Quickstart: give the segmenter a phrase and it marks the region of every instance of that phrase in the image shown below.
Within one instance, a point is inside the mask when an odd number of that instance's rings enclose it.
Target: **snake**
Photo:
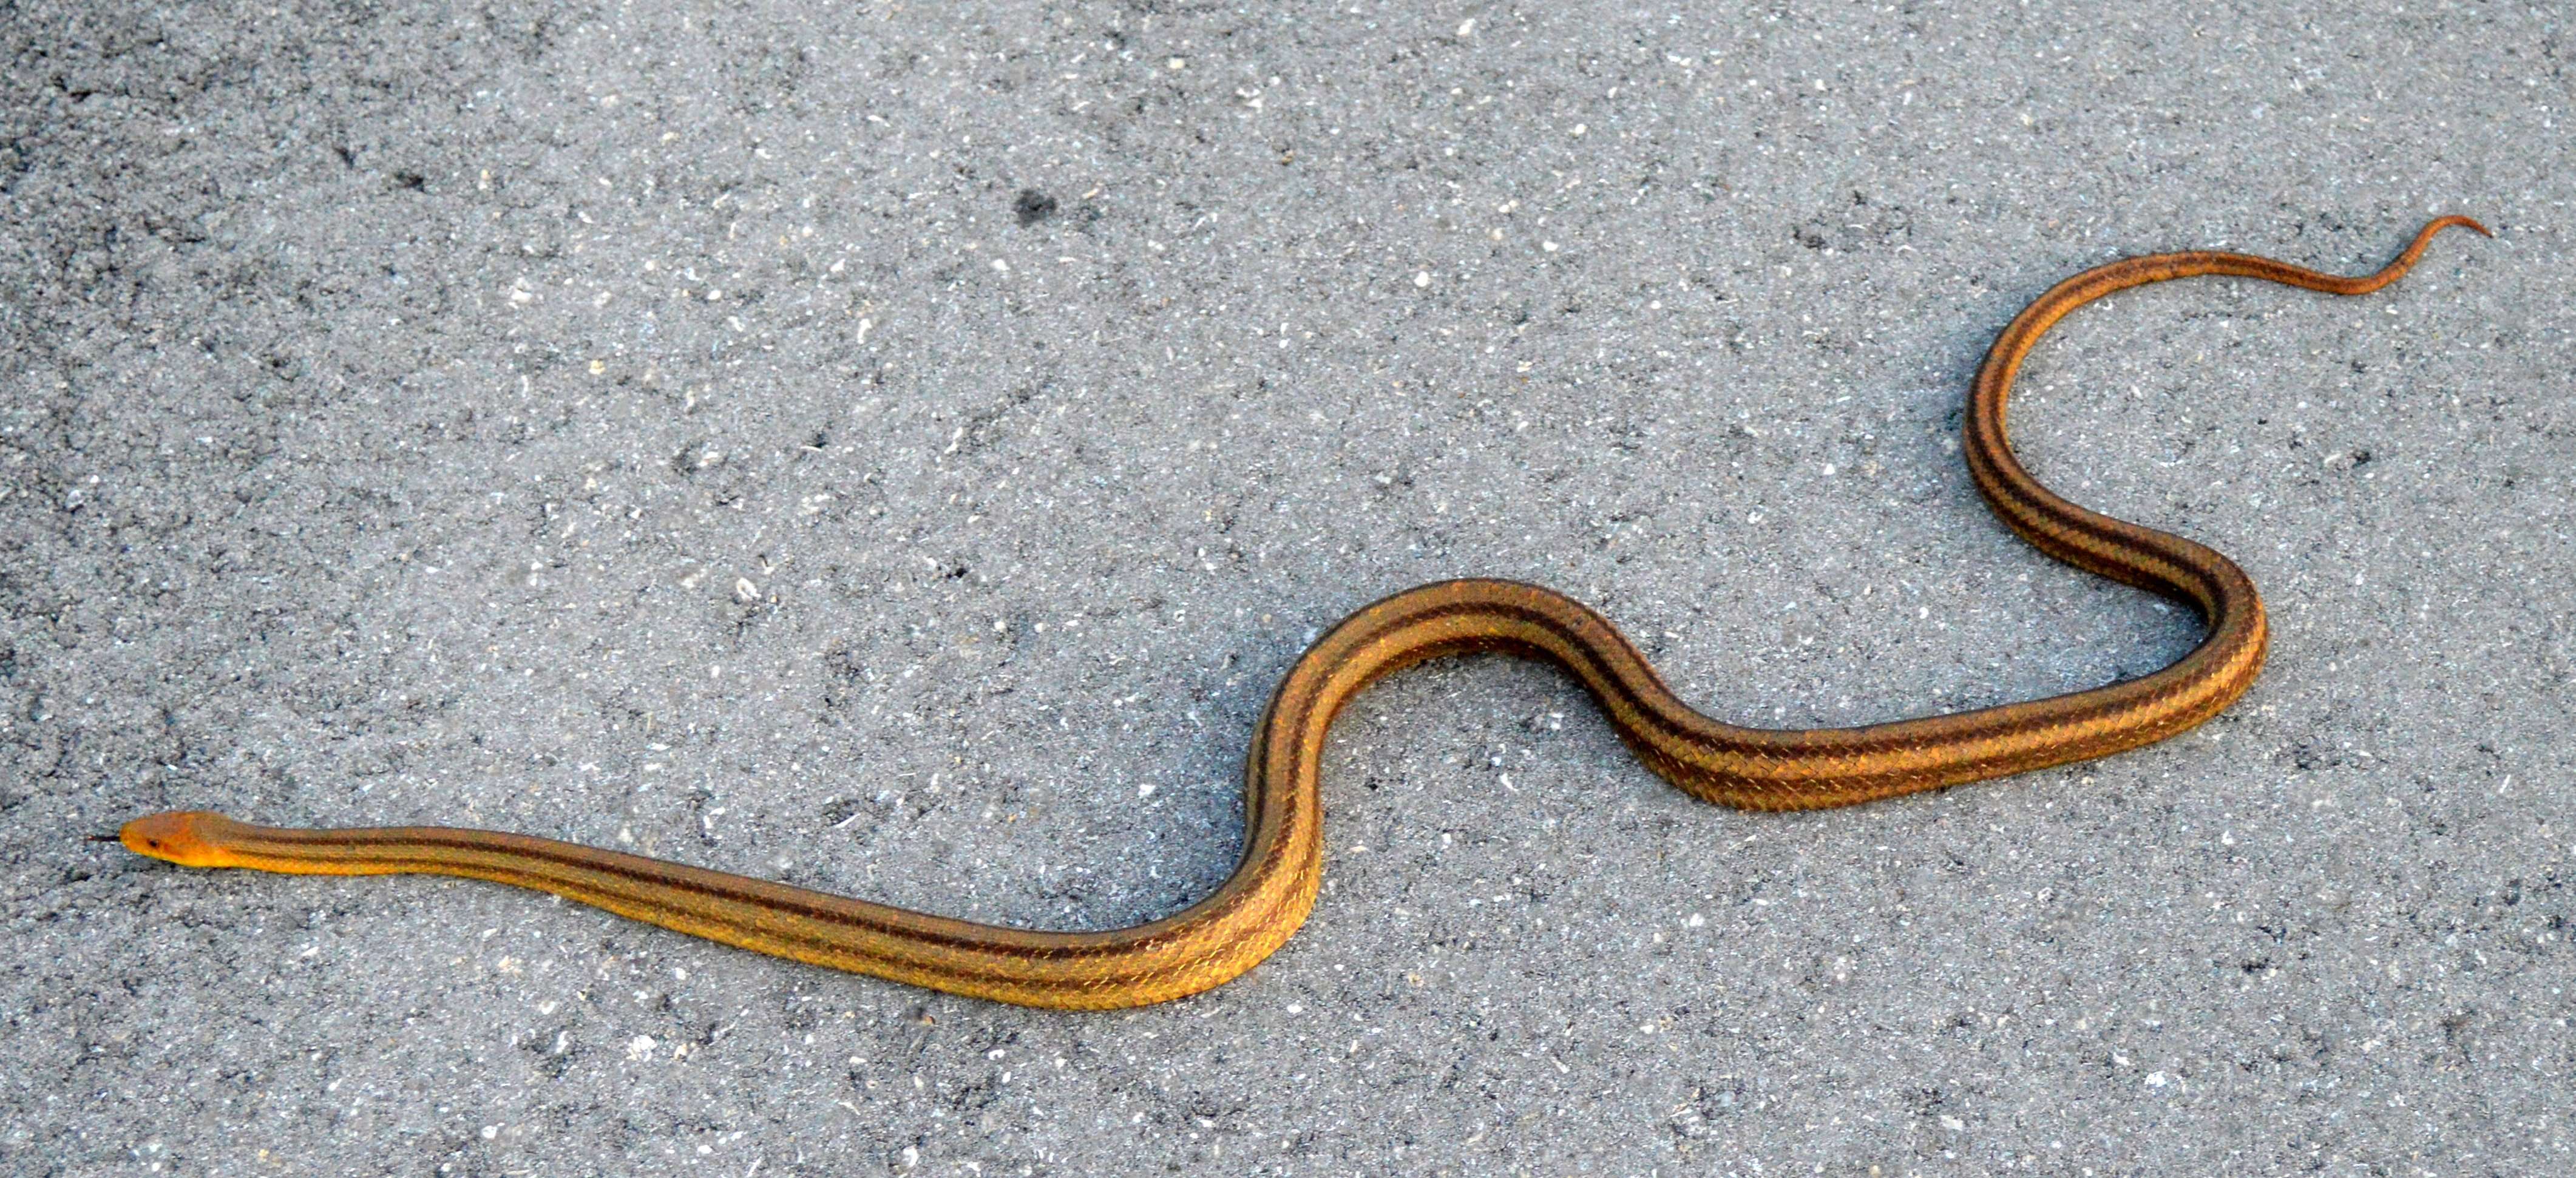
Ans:
[[[2269,631],[2258,589],[2234,561],[2195,541],[2091,511],[2052,493],[2025,470],[2010,446],[2005,411],[2017,371],[2051,326],[2076,309],[2120,290],[2191,276],[2240,276],[2345,296],[2372,293],[2405,274],[2441,230],[2458,225],[2492,237],[2480,222],[2456,214],[2429,221],[2394,260],[2372,275],[2337,276],[2254,255],[2195,250],[2126,257],[2088,269],[2049,288],[2008,323],[1983,359],[1968,392],[1961,447],[1975,487],[2001,521],[2048,556],[2192,607],[2204,625],[2198,644],[2162,670],[2071,693],[1920,718],[1845,727],[1762,729],[1724,723],[1685,705],[1621,630],[1585,604],[1544,587],[1500,579],[1454,579],[1394,593],[1337,622],[1294,661],[1257,724],[1246,759],[1244,830],[1239,864],[1212,893],[1177,913],[1126,928],[1057,932],[977,923],[703,868],[516,833],[440,827],[313,829],[258,826],[202,810],[149,814],[97,838],[176,865],[324,875],[433,874],[476,878],[554,894],[637,920],[766,954],[948,992],[1035,1007],[1097,1010],[1145,1005],[1193,995],[1238,977],[1281,947],[1308,917],[1319,895],[1323,848],[1320,774],[1329,730],[1343,707],[1375,681],[1416,663],[1473,652],[1498,652],[1552,662],[1578,682],[1641,764],[1698,799],[1756,811],[1843,807],[2104,756],[2165,739],[2201,724],[2246,693],[2264,662]]]

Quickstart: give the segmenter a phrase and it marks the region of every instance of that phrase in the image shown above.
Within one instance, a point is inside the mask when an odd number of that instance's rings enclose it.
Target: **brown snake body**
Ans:
[[[1613,625],[1581,603],[1542,587],[1496,580],[1454,580],[1406,590],[1351,614],[1304,653],[1279,687],[1247,754],[1244,854],[1235,872],[1208,897],[1178,914],[1125,929],[1058,933],[983,925],[622,853],[515,834],[450,828],[288,829],[247,825],[207,811],[154,814],[126,824],[117,837],[129,850],[181,864],[323,874],[433,873],[473,877],[550,892],[626,916],[768,954],[974,996],[1036,1006],[1093,1009],[1143,1005],[1189,995],[1237,977],[1281,946],[1306,918],[1317,896],[1321,856],[1319,773],[1327,730],[1343,705],[1378,678],[1419,661],[1470,651],[1502,651],[1555,662],[1582,683],[1641,762],[1699,798],[1757,810],[1843,806],[2105,755],[2177,735],[2225,708],[2251,685],[2266,653],[2266,620],[2256,588],[2231,560],[2195,542],[2089,511],[2054,495],[2025,472],[2009,446],[2004,409],[2017,368],[2047,330],[2072,309],[2127,287],[2201,274],[2250,277],[2349,296],[2375,291],[2405,273],[2443,227],[2486,228],[2464,216],[2432,220],[2391,264],[2371,276],[2338,277],[2251,255],[2198,251],[2125,258],[2057,283],[2010,322],[1987,354],[1970,390],[1963,449],[1976,486],[2001,520],[2052,557],[2192,605],[2208,627],[2200,645],[2164,670],[2090,690],[1947,715],[1846,728],[1767,730],[1727,725],[1688,708]]]

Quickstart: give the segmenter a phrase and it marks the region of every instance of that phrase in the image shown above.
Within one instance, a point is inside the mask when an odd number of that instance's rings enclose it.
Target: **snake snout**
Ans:
[[[209,835],[218,824],[231,825],[233,821],[213,812],[182,811],[153,814],[128,822],[120,829],[117,839],[131,852],[189,867],[213,867],[229,865],[230,861]]]

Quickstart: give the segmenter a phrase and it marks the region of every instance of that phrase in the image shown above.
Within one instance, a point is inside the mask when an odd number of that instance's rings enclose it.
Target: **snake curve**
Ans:
[[[2429,221],[2399,256],[2374,274],[2344,278],[2242,253],[2191,251],[2121,258],[2057,283],[2008,323],[1984,359],[1969,392],[1962,450],[1977,489],[2004,523],[2051,557],[2191,605],[2206,623],[2203,641],[2165,669],[2085,691],[1944,715],[1842,728],[1767,730],[1728,725],[1690,709],[1611,623],[1581,603],[1545,588],[1495,579],[1452,580],[1413,588],[1371,604],[1340,622],[1303,653],[1277,689],[1247,753],[1245,842],[1238,868],[1209,896],[1177,914],[1125,929],[1064,933],[984,925],[731,874],[519,834],[434,827],[295,829],[254,826],[203,810],[160,813],[129,821],[114,838],[134,852],[184,865],[316,874],[432,873],[478,878],[548,892],[642,921],[772,955],[971,996],[1041,1007],[1106,1010],[1178,999],[1233,979],[1271,954],[1304,922],[1318,895],[1321,860],[1320,766],[1328,726],[1351,697],[1387,673],[1442,655],[1494,650],[1556,662],[1582,684],[1641,763],[1705,801],[1761,810],[1837,807],[2098,757],[2164,739],[2194,727],[2234,702],[2257,677],[2267,646],[2266,614],[2254,585],[2232,561],[2202,544],[2074,506],[2026,473],[2010,448],[2004,410],[2018,366],[2053,324],[2073,309],[2128,287],[2199,275],[2248,277],[2341,295],[2369,294],[2402,276],[2444,227],[2490,231],[2466,216]]]

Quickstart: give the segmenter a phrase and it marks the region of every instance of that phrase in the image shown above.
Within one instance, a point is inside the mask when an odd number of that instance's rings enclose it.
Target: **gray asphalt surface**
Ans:
[[[226,9],[42,0],[0,9],[0,795],[10,951],[0,965],[0,1171],[16,1174],[2153,1174],[2520,1175],[2568,1170],[2576,1089],[2576,787],[2572,61],[2567,16],[2544,5],[2251,8],[1619,5],[396,4]],[[1112,1016],[1031,1012],[768,960],[488,884],[182,871],[77,840],[149,810],[206,807],[273,824],[479,824],[615,846],[992,922],[1113,927],[1178,909],[1232,867],[1244,744],[1276,678],[1318,629],[1383,593],[1447,575],[1523,577],[1596,603],[1713,715],[1772,725],[1851,724],[2075,690],[2162,665],[2194,640],[2190,618],[2024,548],[1975,499],[1953,444],[1964,384],[1994,331],[2057,278],[2124,253],[2216,246],[2365,271],[2447,211],[2490,218],[2500,238],[2447,234],[2412,277],[2366,300],[2210,279],[2127,294],[2067,322],[2029,368],[2014,431],[2033,471],[2075,499],[2232,553],[2274,604],[2271,666],[2246,700],[2198,733],[2107,761],[1841,812],[1758,816],[1699,805],[1631,762],[1570,681],[1499,658],[1421,667],[1363,697],[1333,737],[1326,895],[1302,934],[1246,978],[1192,1001]]]

